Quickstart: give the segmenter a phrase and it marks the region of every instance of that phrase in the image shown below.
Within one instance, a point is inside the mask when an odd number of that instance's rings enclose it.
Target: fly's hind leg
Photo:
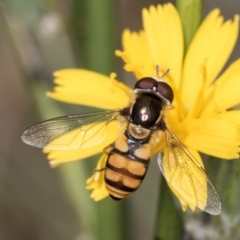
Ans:
[[[105,167],[103,168],[97,168],[93,170],[93,175],[92,176],[95,182],[96,181],[100,178],[100,177],[103,171],[105,171],[106,168]]]
[[[93,170],[93,174],[104,171],[106,168],[105,167],[100,169],[95,169]]]
[[[114,143],[109,144],[111,145],[106,146],[103,150],[104,153],[108,155],[109,155],[109,154],[113,148],[114,147]]]
[[[113,147],[113,143],[109,145],[103,149],[104,155],[101,157],[106,160],[104,161],[107,161],[108,156]],[[97,165],[97,168],[93,170],[93,175],[96,177],[102,172],[106,170],[106,169],[105,165],[104,167],[99,166],[99,168]],[[101,163],[101,160],[100,161]]]

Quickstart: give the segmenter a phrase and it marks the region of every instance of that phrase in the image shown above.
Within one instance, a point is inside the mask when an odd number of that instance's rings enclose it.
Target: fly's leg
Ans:
[[[100,167],[102,168],[97,168],[93,170],[93,175],[95,179],[98,179],[99,175],[102,172],[106,170],[106,167]],[[103,149],[104,154],[110,155],[109,154],[111,151],[114,145],[114,143],[113,143],[109,145]]]
[[[103,152],[107,154],[108,156],[109,154],[113,148],[114,147],[114,143],[109,144],[111,145],[106,146],[103,150]]]
[[[103,168],[99,169],[95,169],[93,170],[93,174],[95,174],[95,173],[104,171],[106,168]]]

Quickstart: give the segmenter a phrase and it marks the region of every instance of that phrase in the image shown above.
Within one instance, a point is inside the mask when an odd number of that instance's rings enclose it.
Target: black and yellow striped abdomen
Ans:
[[[128,196],[136,190],[140,185],[145,176],[147,170],[149,165],[150,155],[150,144],[148,143],[142,144],[137,141],[129,141],[124,135],[115,142],[109,154],[105,170],[105,177],[106,187],[111,197],[116,200],[119,200]]]

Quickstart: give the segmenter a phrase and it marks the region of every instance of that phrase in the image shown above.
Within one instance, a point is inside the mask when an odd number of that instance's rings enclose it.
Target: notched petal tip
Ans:
[[[47,92],[47,96],[55,99],[61,101],[70,103],[96,107],[103,109],[112,109],[124,107],[128,104],[128,99],[124,90],[128,89],[127,86],[124,88],[120,86],[118,81],[102,74],[87,70],[83,69],[63,69],[54,73],[55,79],[54,81],[56,85],[52,92]],[[114,88],[114,91],[111,90]]]

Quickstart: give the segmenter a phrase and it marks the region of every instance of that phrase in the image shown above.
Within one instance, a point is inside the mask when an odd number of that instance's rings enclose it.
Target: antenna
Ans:
[[[163,78],[163,77],[169,73],[170,69],[169,68],[165,69],[162,75],[160,76],[159,77],[160,70],[160,66],[158,65],[156,65],[156,73],[157,77]]]
[[[156,73],[157,77],[159,77],[160,67],[159,65],[156,65]]]
[[[162,75],[162,77],[163,77],[169,73],[170,69],[168,68],[166,69],[165,69]]]

